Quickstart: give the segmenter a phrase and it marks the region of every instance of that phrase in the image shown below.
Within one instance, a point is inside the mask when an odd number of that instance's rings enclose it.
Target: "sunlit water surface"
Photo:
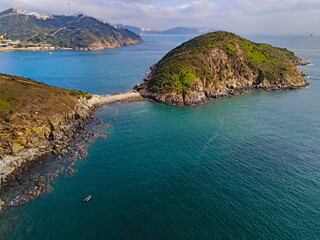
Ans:
[[[306,89],[278,92],[256,91],[237,97],[213,100],[203,105],[190,108],[181,108],[148,102],[136,102],[112,104],[97,109],[93,115],[110,124],[110,128],[105,130],[112,134],[109,138],[96,140],[88,148],[89,155],[76,165],[76,173],[71,176],[65,174],[54,180],[52,191],[24,205],[11,209],[0,216],[0,239],[16,240],[21,239],[43,240],[84,239],[167,239],[320,239],[320,86],[320,39],[308,37],[246,36],[251,39],[290,49],[313,64],[302,68],[309,76],[310,86]],[[94,93],[111,93],[129,90],[144,77],[150,65],[154,64],[168,51],[192,36],[149,36],[144,38],[145,43],[117,49],[92,52],[71,51],[39,52],[9,52],[0,54],[0,72],[28,77],[60,87],[85,90]],[[89,203],[81,202],[87,195],[94,195]]]

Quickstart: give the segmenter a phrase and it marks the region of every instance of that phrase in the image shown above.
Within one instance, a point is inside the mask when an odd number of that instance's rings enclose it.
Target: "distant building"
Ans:
[[[11,43],[14,42],[10,39],[2,39],[1,42],[6,43]]]
[[[10,47],[14,47],[18,45],[19,43],[20,45],[20,41],[18,40],[12,41],[14,40],[8,39],[6,39],[5,36],[1,35],[0,36],[0,48]]]
[[[46,19],[54,17],[50,14],[44,13],[41,14],[36,12],[30,12],[24,11],[18,14],[21,14],[31,16],[33,16],[37,18],[38,19],[46,20]]]

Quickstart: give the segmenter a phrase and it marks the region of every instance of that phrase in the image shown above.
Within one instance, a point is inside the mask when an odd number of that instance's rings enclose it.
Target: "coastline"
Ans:
[[[136,44],[144,42],[134,42],[126,44],[120,45],[122,44],[116,45],[105,46],[103,45],[97,45],[89,46],[86,48],[68,48],[56,46],[46,47],[26,47],[18,48],[10,47],[0,48],[0,52],[22,51],[51,51],[62,50],[89,51],[97,51],[101,50],[117,48],[127,46]]]
[[[303,85],[295,87],[289,86],[264,86],[254,85],[250,87],[246,88],[241,88],[235,89],[237,88],[230,89],[226,88],[224,92],[220,93],[215,93],[213,94],[209,92],[203,91],[205,92],[193,92],[189,98],[183,97],[178,94],[172,93],[163,94],[159,93],[153,93],[147,90],[145,81],[135,87],[141,94],[145,98],[149,99],[150,101],[154,101],[160,103],[180,107],[192,107],[204,104],[208,102],[213,99],[220,98],[229,98],[249,93],[249,92],[254,90],[275,91],[285,91],[292,90],[290,91],[297,90],[303,88],[307,88],[311,83],[307,82]]]
[[[109,133],[105,134],[105,130],[110,126],[103,123],[97,118],[90,117],[89,121],[84,125],[83,129],[77,130],[75,135],[70,140],[70,144],[68,152],[61,152],[56,154],[50,153],[36,158],[32,161],[24,162],[19,168],[15,169],[12,173],[7,176],[8,178],[6,184],[2,185],[0,189],[0,214],[8,208],[21,205],[51,190],[52,189],[51,184],[53,180],[61,174],[73,175],[76,171],[72,168],[78,161],[87,155],[86,147],[97,138],[105,138],[109,136]]]
[[[31,149],[24,149],[15,154],[8,155],[4,156],[0,165],[0,214],[2,209],[8,206],[13,206],[22,204],[38,196],[42,193],[51,189],[50,185],[37,180],[34,184],[30,182],[27,192],[20,194],[14,199],[2,196],[2,194],[10,192],[10,186],[15,183],[19,184],[23,183],[21,175],[28,175],[28,169],[33,168],[42,163],[51,159],[60,159],[65,156],[68,156],[72,159],[78,159],[86,156],[86,143],[90,142],[97,137],[101,137],[101,134],[90,131],[90,128],[101,124],[100,120],[92,118],[93,111],[100,106],[117,102],[140,101],[144,101],[149,99],[144,98],[135,90],[115,94],[97,95],[92,95],[91,99],[80,98],[76,107],[75,111],[68,116],[65,116],[66,121],[58,126],[62,129],[56,129],[56,131],[61,130],[59,138],[52,144],[48,147],[39,146]],[[63,171],[64,167],[51,174],[47,174],[47,178],[51,180]],[[68,168],[72,174],[72,170],[69,169],[75,162],[75,160]],[[75,140],[80,138],[80,140]]]
[[[76,134],[78,134],[76,130],[82,129],[84,124],[88,123],[90,120],[92,112],[98,107],[103,105],[121,101],[137,101],[146,100],[137,91],[133,90],[131,91],[114,94],[100,95],[92,95],[92,98],[88,100],[84,98],[80,98],[76,107],[75,111],[67,115],[62,117],[68,119],[63,123],[59,122],[57,126],[55,131],[64,130],[61,132],[55,133],[57,136],[56,142],[58,142],[47,148],[40,146],[34,148],[24,149],[14,154],[6,155],[2,158],[2,163],[0,163],[0,185],[6,181],[7,176],[14,172],[15,169],[20,167],[24,162],[32,161],[43,156],[47,154],[53,153],[54,155],[58,155],[62,152],[66,153],[68,151],[68,147],[70,139]],[[62,129],[66,127],[68,129]],[[68,137],[65,140],[64,137]]]
[[[299,58],[293,62],[295,70],[297,71],[302,80],[296,84],[280,83],[276,84],[268,83],[261,83],[257,84],[254,80],[242,85],[238,86],[235,84],[230,84],[226,83],[225,86],[220,86],[220,88],[211,87],[207,87],[201,82],[199,78],[195,78],[193,85],[199,84],[198,86],[194,86],[186,91],[182,91],[184,92],[174,90],[170,92],[158,92],[150,91],[149,85],[150,81],[156,73],[156,65],[152,65],[148,74],[144,79],[144,81],[137,84],[134,88],[136,90],[144,97],[157,102],[175,106],[183,107],[184,106],[190,107],[200,105],[205,103],[209,101],[214,98],[232,97],[247,93],[252,90],[280,91],[291,90],[295,90],[308,87],[311,84],[305,79],[308,75],[301,70],[298,66],[304,66],[312,64]]]
[[[77,159],[86,156],[86,143],[91,141],[98,136],[88,131],[88,125],[93,124],[99,125],[99,120],[92,119],[92,112],[100,106],[117,102],[130,101],[144,101],[148,100],[161,102],[155,98],[147,95],[139,89],[139,83],[134,90],[114,94],[98,95],[93,95],[89,100],[82,96],[79,100],[74,112],[62,117],[64,122],[58,124],[55,131],[58,131],[58,139],[45,147],[39,146],[33,148],[25,149],[13,154],[5,156],[0,163],[0,212],[3,207],[20,205],[30,200],[51,189],[49,183],[44,183],[41,177],[34,183],[30,182],[31,185],[24,194],[16,196],[14,199],[2,198],[2,189],[9,188],[12,183],[21,183],[22,179],[20,175],[24,174],[28,175],[28,171],[24,171],[25,168],[29,169],[34,167],[49,159],[60,159],[64,157],[68,157]],[[291,89],[292,90],[297,89],[287,86],[253,86],[255,87],[244,89],[233,89],[225,94],[210,96],[206,95],[205,101],[198,102],[190,106],[198,105],[206,102],[213,98],[234,96],[248,92],[249,90],[258,89],[278,91]],[[66,169],[63,167],[51,174],[46,174],[47,178],[51,180]],[[79,145],[73,141],[80,137],[82,135],[82,139]],[[76,162],[72,162],[67,168],[71,175],[73,171],[70,167]],[[172,102],[167,102],[162,102],[173,106]],[[306,81],[306,85],[300,87],[305,87],[310,84]],[[146,78],[144,84],[149,81]]]
[[[63,50],[72,50],[72,48],[63,48],[59,49],[55,47],[34,47],[22,48],[18,48],[8,47],[6,48],[0,48],[0,52],[4,52],[19,51],[46,51]]]
[[[95,108],[103,105],[121,101],[135,101],[148,100],[142,96],[139,92],[135,90],[131,90],[131,91],[116,93],[116,94],[96,95],[92,95],[92,97],[89,101],[90,104]]]

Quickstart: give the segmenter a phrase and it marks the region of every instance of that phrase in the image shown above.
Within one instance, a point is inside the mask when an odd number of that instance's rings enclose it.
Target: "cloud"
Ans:
[[[178,26],[202,26],[228,30],[240,33],[261,32],[270,33],[290,33],[319,32],[315,23],[320,22],[320,0],[265,0],[263,1],[251,0],[174,0],[94,0],[89,1],[83,0],[1,0],[0,7],[5,9],[14,5],[30,10],[45,12],[51,12],[55,14],[68,14],[68,6],[67,2],[70,2],[71,12],[82,12],[108,21],[114,23],[121,23],[153,28],[162,29]]]
[[[264,13],[269,10],[279,12],[284,11],[284,12],[288,11],[297,10],[307,9],[318,8],[320,7],[320,2],[317,0],[284,0],[280,1],[276,0],[266,0],[262,1],[257,4],[257,1],[251,0],[237,0],[236,2],[237,6],[242,8],[244,10],[248,10],[251,12],[255,12]]]

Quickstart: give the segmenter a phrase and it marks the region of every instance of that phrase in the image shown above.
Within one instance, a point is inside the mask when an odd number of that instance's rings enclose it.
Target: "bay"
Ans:
[[[109,138],[97,140],[88,147],[89,155],[78,163],[74,175],[62,175],[53,182],[53,190],[26,204],[9,210],[0,216],[0,235],[5,239],[167,239],[318,239],[320,235],[320,106],[320,42],[318,37],[294,36],[246,36],[250,39],[292,49],[299,56],[313,63],[300,69],[309,74],[310,87],[303,89],[279,92],[258,91],[232,98],[216,99],[200,106],[181,108],[148,102],[120,103],[104,106],[96,110],[94,115],[111,126],[106,131],[111,133]],[[9,52],[0,54],[0,71],[9,74],[20,75],[61,87],[84,90],[93,93],[111,93],[129,90],[144,77],[150,66],[155,63],[170,49],[191,38],[191,36],[145,36],[145,43],[116,49],[93,52],[70,51],[38,52]],[[87,195],[94,195],[89,203],[81,202]]]

